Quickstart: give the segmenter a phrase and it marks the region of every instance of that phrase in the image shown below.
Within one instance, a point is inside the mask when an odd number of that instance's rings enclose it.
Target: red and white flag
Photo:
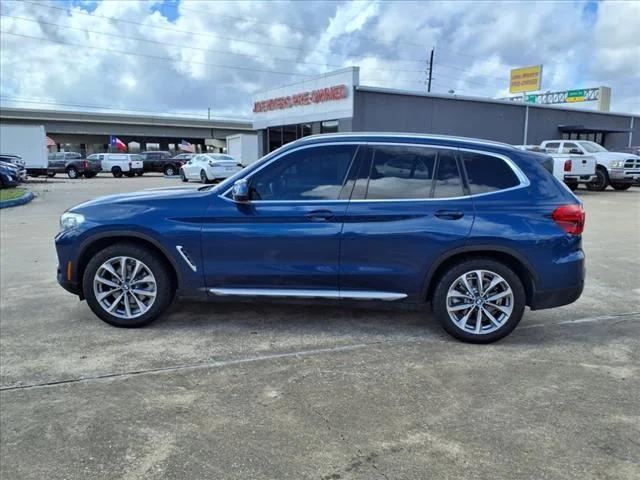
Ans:
[[[114,136],[110,136],[110,145],[120,151],[126,152],[128,149],[127,145],[118,138]]]
[[[46,141],[47,147],[49,147],[56,146],[56,142],[51,138],[47,136],[46,137]]]
[[[190,153],[194,153],[196,151],[195,150],[194,146],[185,140],[183,139],[179,145],[179,149],[186,152]]]

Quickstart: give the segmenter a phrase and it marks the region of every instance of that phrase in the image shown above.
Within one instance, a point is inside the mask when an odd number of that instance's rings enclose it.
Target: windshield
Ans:
[[[590,153],[603,152],[608,152],[605,148],[598,144],[594,142],[586,141],[582,141],[584,142],[580,142],[580,144],[586,151]]]

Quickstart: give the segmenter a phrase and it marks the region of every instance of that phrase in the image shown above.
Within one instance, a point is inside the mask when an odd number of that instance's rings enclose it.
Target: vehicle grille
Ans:
[[[624,168],[640,168],[640,159],[628,159],[625,161]]]

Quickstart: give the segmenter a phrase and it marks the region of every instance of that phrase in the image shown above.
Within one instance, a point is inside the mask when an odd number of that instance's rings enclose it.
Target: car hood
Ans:
[[[148,202],[159,201],[187,199],[201,196],[206,192],[200,191],[196,188],[186,186],[184,187],[179,186],[175,187],[157,188],[122,194],[118,194],[100,197],[88,201],[77,205],[68,210],[73,211],[78,211],[90,208],[109,205],[113,206],[125,204],[147,204]]]

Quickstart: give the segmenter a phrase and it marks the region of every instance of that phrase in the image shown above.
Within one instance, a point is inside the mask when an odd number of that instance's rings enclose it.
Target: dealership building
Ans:
[[[265,154],[289,142],[311,134],[343,132],[394,132],[425,133],[473,137],[515,144],[538,144],[544,140],[559,138],[593,140],[612,150],[640,143],[640,115],[615,113],[481,98],[407,91],[363,86],[359,84],[359,71],[357,67],[350,67],[291,84],[259,92],[253,98],[253,127],[258,133],[259,153]]]

